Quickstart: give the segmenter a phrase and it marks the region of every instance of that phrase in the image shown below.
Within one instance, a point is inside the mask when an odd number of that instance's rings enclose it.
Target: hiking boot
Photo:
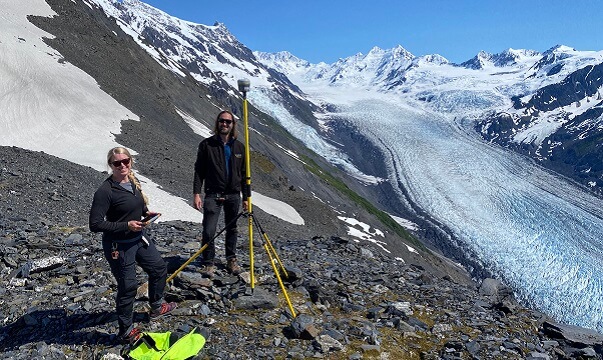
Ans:
[[[201,274],[205,275],[210,278],[213,278],[217,269],[215,265],[211,264],[206,264],[201,270]]]
[[[138,340],[142,335],[142,331],[138,328],[131,326],[130,325],[130,330],[123,334],[118,334],[118,338],[121,343],[124,344],[132,344]]]
[[[227,260],[227,271],[234,275],[237,275],[241,273],[241,267],[237,264],[237,260],[236,258],[232,258]]]
[[[174,302],[163,302],[160,307],[156,309],[152,309],[150,312],[150,317],[151,319],[155,319],[160,317],[168,313],[177,308],[177,304]]]

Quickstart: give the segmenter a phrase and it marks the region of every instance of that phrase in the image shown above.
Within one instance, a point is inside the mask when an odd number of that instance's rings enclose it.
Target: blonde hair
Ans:
[[[131,160],[131,167],[134,163],[134,159],[126,148],[122,147],[114,147],[108,152],[107,157],[107,164],[111,164],[112,157],[117,154],[123,154],[127,156]],[[132,182],[142,195],[145,205],[148,205],[148,198],[144,192],[143,192],[139,181],[134,174],[130,167],[128,175],[129,180]]]
[[[223,110],[217,115],[214,126],[214,131],[213,129],[214,134],[218,134],[220,133],[219,122],[221,115],[225,114],[229,114],[231,117],[233,122],[233,126],[231,130],[229,135],[233,138],[237,138],[238,136],[238,132],[236,126],[236,119],[234,115],[231,111],[227,110]]]

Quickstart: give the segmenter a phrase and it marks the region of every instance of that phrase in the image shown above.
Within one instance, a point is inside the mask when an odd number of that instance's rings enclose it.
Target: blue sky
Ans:
[[[603,6],[595,0],[558,1],[504,0],[457,0],[415,1],[393,0],[352,1],[330,0],[282,1],[266,0],[251,1],[141,0],[178,18],[211,26],[217,21],[225,24],[232,34],[250,49],[268,52],[287,50],[298,57],[314,63],[322,62],[331,63],[358,53],[367,53],[374,45],[386,49],[401,45],[416,56],[438,53],[456,64],[468,60],[482,50],[495,53],[511,48],[544,51],[558,44],[562,44],[581,50],[603,50],[600,24]]]

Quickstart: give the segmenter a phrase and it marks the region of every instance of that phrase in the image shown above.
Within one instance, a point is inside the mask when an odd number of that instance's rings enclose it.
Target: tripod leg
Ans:
[[[282,290],[288,305],[290,311],[294,319],[297,316],[295,310],[294,310],[292,305],[285,287],[282,281],[277,268],[275,264],[275,262],[271,254],[267,244],[265,242],[264,247],[268,255],[270,262],[276,277]]]
[[[194,260],[208,247],[209,243],[203,246],[191,257],[166,280],[166,283],[168,283],[172,280],[187,266]]]
[[[251,197],[249,197],[248,200],[249,213],[248,214],[249,217],[248,222],[248,227],[249,249],[250,273],[250,286],[253,291],[255,284],[255,276],[254,272],[255,272],[254,268],[255,264],[254,262],[253,233],[253,215],[251,211]]]
[[[244,214],[241,212],[222,229],[217,233],[204,245],[190,258],[179,268],[165,281],[168,283],[176,277],[178,273],[179,273],[195,259],[220,235],[234,222],[235,222]]]
[[[280,266],[281,269],[286,279],[287,278],[289,277],[288,273],[280,259],[267,234],[263,229],[258,219],[254,217],[253,218],[254,222],[260,231],[261,235],[265,240],[266,245],[267,244],[269,249],[274,256]]]

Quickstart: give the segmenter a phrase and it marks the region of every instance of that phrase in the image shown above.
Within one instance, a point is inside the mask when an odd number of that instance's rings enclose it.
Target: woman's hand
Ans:
[[[128,222],[128,227],[130,231],[137,232],[142,231],[144,227],[144,225],[141,221],[131,220],[129,221]]]

